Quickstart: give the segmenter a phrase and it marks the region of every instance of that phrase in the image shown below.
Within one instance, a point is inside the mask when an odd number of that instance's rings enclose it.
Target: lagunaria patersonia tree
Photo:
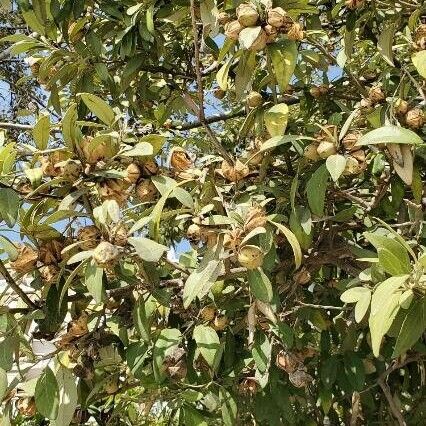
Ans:
[[[143,0],[18,0],[13,14],[2,13],[2,76],[14,96],[0,123],[0,216],[2,220],[0,273],[6,281],[0,318],[0,390],[4,424],[84,424],[117,425],[172,424],[192,425],[421,424],[425,409],[423,369],[426,325],[425,180],[424,108],[426,97],[426,10],[421,1],[353,0],[340,1],[290,0]],[[26,95],[33,108],[22,104]]]

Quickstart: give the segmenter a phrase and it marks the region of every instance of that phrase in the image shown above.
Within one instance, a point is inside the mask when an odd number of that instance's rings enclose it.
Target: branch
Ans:
[[[391,412],[398,422],[399,426],[406,426],[406,423],[400,411],[395,404],[395,401],[394,401],[389,387],[385,381],[383,377],[381,377],[377,382],[381,388],[388,402]]]
[[[27,306],[32,308],[34,309],[38,309],[38,307],[28,296],[20,287],[15,281],[6,268],[2,260],[0,260],[0,273],[4,278],[9,286],[14,290],[27,305]]]
[[[3,129],[7,129],[26,130],[31,130],[35,127],[32,125],[22,124],[6,122],[0,122],[0,128]]]

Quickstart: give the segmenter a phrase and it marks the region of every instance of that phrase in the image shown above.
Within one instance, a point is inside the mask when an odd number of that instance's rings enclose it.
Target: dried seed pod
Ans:
[[[127,243],[128,233],[128,229],[126,225],[122,223],[121,223],[117,225],[111,230],[110,236],[110,240],[112,244],[119,246],[125,246]]]
[[[331,142],[327,141],[322,141],[318,146],[317,151],[318,155],[323,159],[325,159],[332,155],[336,154],[337,150],[335,144]]]
[[[201,317],[203,321],[211,321],[215,318],[216,314],[216,309],[212,306],[204,306],[200,312],[200,317]]]
[[[381,102],[385,99],[385,95],[382,90],[379,86],[374,86],[370,88],[368,92],[368,97],[370,101],[374,104]]]
[[[22,245],[18,247],[18,256],[14,262],[10,262],[10,267],[18,273],[23,274],[33,271],[36,267],[38,259],[38,252],[30,246]]]
[[[346,0],[345,3],[346,7],[353,10],[362,7],[364,4],[364,0]]]
[[[318,147],[318,144],[316,143],[312,143],[308,145],[307,145],[304,150],[304,157],[311,161],[315,162],[320,160],[321,158],[318,153],[317,151]]]
[[[294,23],[290,29],[287,34],[287,36],[290,40],[299,41],[303,40],[305,35],[302,26],[298,23]]]
[[[37,411],[37,410],[34,397],[26,397],[24,398],[19,398],[16,403],[16,408],[22,416],[27,417],[32,417],[36,415]]]
[[[344,171],[343,170],[343,175],[346,176],[359,174],[362,170],[360,164],[354,157],[350,156],[346,158],[346,163]]]
[[[102,200],[115,200],[120,206],[124,205],[127,200],[129,195],[126,191],[126,182],[115,179],[107,179],[99,184],[99,194]]]
[[[351,156],[355,158],[359,163],[364,163],[366,158],[364,150],[360,149],[359,150],[351,152]]]
[[[43,156],[40,161],[41,163],[42,172],[45,176],[54,177],[59,176],[61,172],[61,167],[57,164],[67,160],[68,156],[67,152],[61,151],[55,151],[47,156]]]
[[[89,332],[88,327],[88,315],[87,313],[83,311],[78,318],[71,321],[68,325],[67,329],[67,333],[74,337],[80,337],[88,333]]]
[[[266,43],[268,44],[273,43],[276,39],[278,35],[278,31],[276,27],[273,26],[268,24],[264,28],[265,34],[266,32],[267,38]]]
[[[287,17],[287,14],[283,8],[279,7],[275,7],[268,10],[267,15],[267,23],[272,26],[276,28],[279,28],[283,26],[285,21]]]
[[[80,142],[80,147],[82,151],[85,161],[89,164],[95,164],[100,161],[105,159],[108,154],[108,149],[106,143],[104,142],[97,143],[94,147],[92,141],[94,137],[88,136],[84,136]]]
[[[266,214],[265,209],[259,206],[254,206],[249,209],[245,218],[244,229],[247,233],[258,227],[264,227],[267,223],[267,218]]]
[[[252,396],[258,392],[259,386],[257,382],[254,378],[244,378],[240,383],[238,387],[238,390],[241,395],[248,396]]]
[[[93,258],[97,265],[101,267],[112,267],[118,260],[120,253],[118,247],[108,242],[104,241],[100,243],[96,247],[93,252]]]
[[[136,187],[136,194],[140,201],[143,202],[150,202],[156,199],[157,193],[158,193],[157,189],[153,183],[150,179],[143,179]]]
[[[238,40],[240,32],[241,32],[244,27],[242,26],[238,20],[233,21],[229,22],[225,25],[225,36],[230,39],[236,41]]]
[[[185,378],[187,374],[187,370],[186,353],[184,349],[180,347],[174,349],[166,356],[164,360],[163,365],[165,369],[165,373],[173,380],[181,380]]]
[[[221,170],[224,177],[229,181],[233,182],[237,182],[241,180],[246,177],[249,173],[249,169],[247,165],[243,164],[240,160],[237,160],[234,165],[229,164],[225,159],[221,166]]]
[[[243,237],[243,232],[240,228],[236,228],[225,235],[223,244],[225,248],[226,249],[232,252],[236,252],[238,248],[239,247]]]
[[[294,274],[294,282],[299,285],[305,285],[311,282],[311,275],[309,271],[304,267],[302,268]]]
[[[51,264],[50,265],[46,265],[41,267],[39,271],[42,279],[45,283],[49,285],[53,283],[57,282],[60,273],[60,269],[55,265]]]
[[[266,33],[263,29],[261,29],[257,37],[253,42],[249,48],[249,50],[254,51],[259,51],[265,48],[268,40],[268,37]]]
[[[425,122],[424,113],[420,108],[414,108],[407,112],[405,119],[406,123],[410,128],[417,129],[422,128]]]
[[[342,140],[342,144],[345,149],[345,150],[350,151],[358,150],[360,148],[355,146],[361,136],[362,135],[358,132],[350,132],[352,133],[347,133]]]
[[[79,179],[81,175],[83,170],[80,162],[79,162],[75,160],[68,160],[66,161],[58,164],[61,164],[61,176],[66,180],[71,181],[69,182],[74,182]]]
[[[201,241],[206,241],[207,237],[206,232],[204,232],[202,228],[197,224],[193,223],[193,224],[189,225],[186,235],[189,241],[193,243],[197,243]]]
[[[101,233],[99,229],[94,225],[90,225],[82,228],[78,231],[77,235],[77,239],[82,242],[79,246],[84,250],[91,250],[95,248],[99,243],[101,239]]]
[[[263,99],[262,95],[258,92],[254,91],[251,91],[246,98],[247,104],[250,108],[254,108],[262,105],[263,103]]]
[[[248,27],[255,26],[259,18],[259,15],[257,11],[256,6],[250,3],[241,3],[236,9],[236,13],[238,21],[243,27]]]
[[[419,49],[424,50],[426,49],[426,24],[422,24],[418,26],[415,32],[415,41]]]
[[[409,108],[408,102],[402,99],[398,98],[395,102],[394,105],[395,113],[399,115],[404,115],[408,112]]]
[[[180,148],[174,148],[171,155],[170,164],[172,168],[178,171],[184,171],[189,169],[192,165],[192,161],[189,156],[187,152],[184,149]]]
[[[241,266],[245,267],[250,270],[255,269],[263,265],[264,254],[260,248],[256,246],[250,245],[246,245],[241,247],[238,253],[238,261],[241,265]]]
[[[277,354],[276,361],[276,366],[290,374],[294,372],[298,369],[300,365],[300,361],[296,355],[292,353],[282,350]]]
[[[213,328],[217,331],[222,331],[227,327],[228,323],[228,318],[224,315],[219,315],[215,317],[213,324]]]
[[[141,171],[139,167],[136,163],[132,163],[127,166],[125,179],[128,183],[132,184],[136,184],[141,175]]]
[[[64,244],[62,240],[54,239],[45,242],[40,246],[39,251],[39,260],[46,265],[51,264],[55,264],[59,263],[62,259],[61,253],[64,248]]]
[[[310,375],[305,371],[301,369],[299,369],[294,372],[289,374],[289,379],[293,386],[298,387],[296,388],[306,387],[309,383],[313,381],[313,377]]]
[[[312,86],[309,91],[310,95],[316,99],[320,98],[321,96],[321,91],[319,87],[315,86]]]
[[[218,87],[216,88],[215,88],[213,92],[213,96],[217,99],[221,100],[222,99],[225,97],[226,93],[225,91]]]
[[[220,25],[224,25],[231,21],[229,20],[231,19],[229,14],[225,12],[220,12],[217,16],[217,23]]]
[[[107,394],[111,395],[116,393],[118,391],[119,387],[119,383],[118,376],[114,375],[110,375],[104,384],[104,390]]]
[[[155,160],[151,159],[149,159],[142,164],[142,175],[147,177],[157,175],[159,171],[159,169],[158,165]]]

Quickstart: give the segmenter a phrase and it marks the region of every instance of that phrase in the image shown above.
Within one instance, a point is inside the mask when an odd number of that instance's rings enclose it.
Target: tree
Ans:
[[[83,424],[116,425],[165,424],[202,425],[421,424],[426,407],[422,375],[425,352],[426,308],[425,149],[426,8],[420,1],[210,0],[125,0],[18,0],[15,5],[2,0],[1,78],[10,96],[2,111],[0,161],[1,274],[7,285],[1,296],[0,389],[4,424]]]

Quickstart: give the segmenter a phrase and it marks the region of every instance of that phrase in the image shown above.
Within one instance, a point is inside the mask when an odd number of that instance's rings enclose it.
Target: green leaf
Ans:
[[[37,381],[35,392],[35,401],[38,411],[45,417],[52,420],[56,419],[58,415],[59,403],[59,388],[58,383],[54,374],[50,368],[46,367],[44,371]]]
[[[148,239],[144,237],[128,237],[128,243],[134,247],[136,252],[140,258],[148,262],[158,262],[163,255],[169,248],[152,240]]]
[[[411,59],[412,59],[413,64],[417,70],[420,76],[421,76],[426,79],[426,50],[422,50],[413,54]]]
[[[391,326],[399,310],[399,302],[400,294],[398,291],[402,286],[409,276],[405,276],[391,277],[380,284],[375,290],[372,296],[371,303],[371,308],[369,320],[369,324],[373,354],[378,358],[380,351],[380,346],[383,338]]]
[[[8,380],[6,371],[0,368],[0,401],[2,401],[6,393],[8,386]]]
[[[408,263],[408,265],[395,254],[389,250],[381,247],[378,251],[378,255],[379,263],[388,274],[393,275],[401,275],[409,273],[411,269]]]
[[[128,365],[133,376],[138,379],[141,379],[144,375],[145,360],[146,360],[149,354],[148,350],[149,346],[141,342],[134,342],[127,347],[126,352],[126,361]]]
[[[160,383],[166,378],[165,371],[164,360],[168,354],[170,354],[179,344],[182,337],[181,332],[177,329],[163,329],[158,336],[153,348],[153,363],[155,378],[158,383]]]
[[[254,296],[258,299],[264,302],[271,302],[273,295],[273,291],[271,283],[269,279],[266,275],[260,268],[254,270],[250,270],[247,272],[248,282],[251,290]]]
[[[363,298],[366,294],[371,294],[371,292],[368,288],[362,287],[354,287],[345,291],[340,297],[341,301],[345,303],[353,303],[357,302]]]
[[[306,190],[308,199],[308,203],[312,213],[320,217],[323,216],[325,201],[325,197],[329,175],[328,171],[325,164],[323,164],[313,173],[306,186]]]
[[[346,159],[343,155],[337,154],[328,157],[326,161],[326,166],[331,176],[333,181],[336,182],[342,174],[345,169],[346,163]]]
[[[256,53],[252,51],[244,51],[239,60],[238,64],[236,68],[235,85],[236,100],[240,100],[244,93],[247,87],[251,80],[254,70],[256,66]]]
[[[153,155],[154,153],[153,146],[148,142],[140,142],[130,149],[124,151],[121,155],[129,157],[145,157],[143,156],[149,157]]]
[[[0,188],[0,218],[5,221],[7,225],[11,228],[15,225],[17,218],[21,202],[19,195],[11,188]]]
[[[358,301],[355,306],[355,320],[358,324],[362,321],[366,314],[370,306],[371,296],[371,292],[369,291],[365,293],[364,293]]]
[[[369,132],[360,138],[354,146],[359,146],[379,144],[385,143],[402,144],[408,144],[415,145],[423,143],[422,139],[414,132],[408,129],[396,126],[391,125],[385,126],[373,130]]]
[[[47,148],[50,134],[50,120],[49,115],[42,115],[39,119],[35,125],[33,129],[33,137],[36,145],[39,150],[44,150]]]
[[[234,426],[237,422],[238,407],[236,402],[232,395],[224,388],[220,386],[219,391],[219,398],[221,406],[222,418],[224,426]]]
[[[104,300],[105,293],[103,281],[103,268],[98,267],[93,261],[87,264],[85,271],[85,284],[89,292],[94,299],[96,303],[100,303]]]
[[[226,91],[228,87],[228,76],[231,65],[234,58],[232,57],[225,62],[217,73],[216,77],[217,81],[218,84],[221,90]]]
[[[109,126],[112,126],[115,120],[115,116],[114,112],[110,106],[102,99],[95,95],[90,93],[80,93],[81,98],[91,112],[95,114],[102,121]]]
[[[4,339],[0,344],[0,368],[6,371],[10,371],[12,369],[14,357],[14,353],[17,345],[16,344],[17,342],[15,336],[9,336]]]
[[[351,385],[353,390],[360,391],[363,389],[365,381],[365,372],[363,363],[361,357],[357,354],[353,352],[347,352],[344,357],[344,370],[348,381]]]
[[[77,387],[73,373],[67,368],[61,365],[55,375],[58,384],[59,392],[59,405],[57,417],[49,423],[52,426],[68,426],[72,421],[76,407],[77,409],[78,396]]]
[[[302,262],[303,257],[301,248],[299,243],[295,235],[288,228],[281,224],[274,222],[270,222],[275,225],[278,229],[278,230],[282,232],[291,246],[293,251],[295,262],[295,266],[297,270],[300,266]]]
[[[276,80],[280,89],[281,93],[285,92],[293,74],[296,66],[298,52],[296,43],[294,41],[286,40],[280,40],[279,42],[273,43],[267,46],[267,54],[270,56]]]
[[[153,151],[153,155],[157,155],[160,151],[166,141],[166,137],[162,135],[154,134],[150,134],[144,136],[140,138],[140,142],[146,142],[150,144],[151,144]]]
[[[272,347],[271,343],[268,338],[265,334],[261,332],[257,332],[254,341],[252,351],[252,356],[255,362],[257,368],[263,375],[268,369],[271,361]]]
[[[254,27],[247,27],[242,30],[239,35],[239,40],[240,46],[244,49],[249,49],[261,33],[262,29],[259,25]]]
[[[216,332],[212,327],[204,325],[197,325],[194,329],[193,333],[193,337],[196,342],[201,354],[207,363],[210,367],[214,367],[217,363],[217,357],[220,352],[221,347],[220,343],[219,338]]]
[[[286,129],[288,121],[289,110],[288,106],[284,103],[280,103],[275,105],[264,113],[264,119],[265,125],[271,137],[280,136],[282,137]]]
[[[264,152],[268,150],[273,149],[284,144],[293,142],[301,140],[314,140],[314,138],[307,137],[303,136],[293,135],[286,135],[282,136],[275,136],[265,141],[261,146],[259,150],[256,155],[260,153]]]
[[[392,357],[396,358],[404,353],[412,347],[422,335],[426,328],[426,298],[424,297],[414,301],[408,310],[397,338],[396,343]]]
[[[144,341],[148,343],[151,339],[151,327],[152,317],[157,308],[156,299],[151,295],[146,299],[145,295],[142,295],[138,300],[135,306],[133,314],[134,322],[136,328],[139,333]]]
[[[0,245],[3,249],[8,255],[10,261],[15,261],[18,256],[19,253],[15,245],[7,238],[1,235],[0,236]]]
[[[397,28],[395,24],[392,23],[388,25],[385,24],[385,27],[378,37],[378,51],[380,52],[384,59],[389,65],[394,66],[392,46],[393,46],[393,40],[396,29]]]

